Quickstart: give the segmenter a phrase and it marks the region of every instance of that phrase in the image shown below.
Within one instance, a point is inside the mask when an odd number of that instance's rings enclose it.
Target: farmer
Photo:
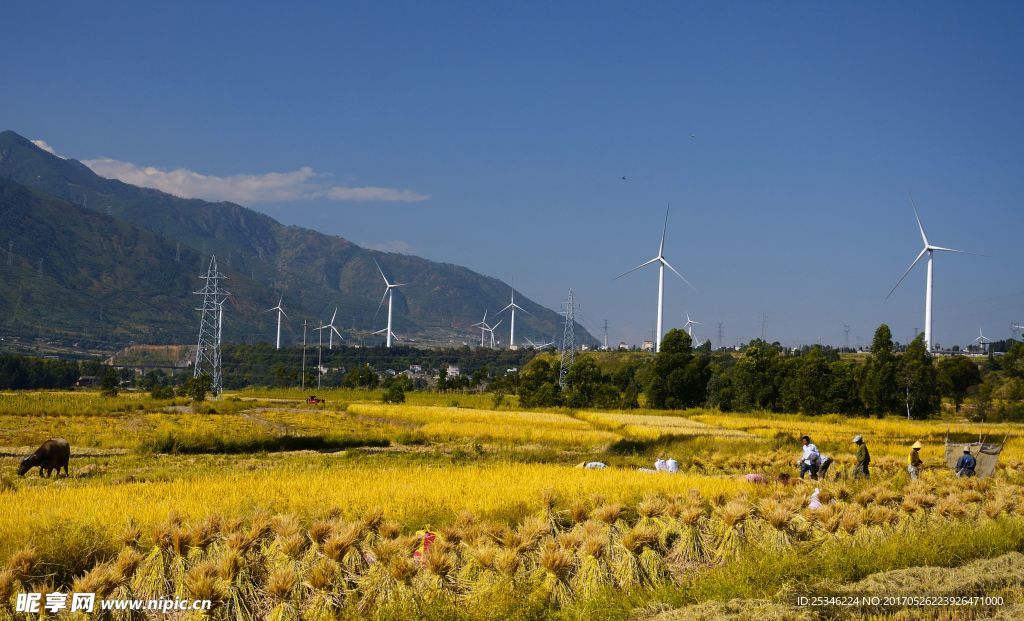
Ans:
[[[819,479],[825,479],[828,471],[833,462],[833,458],[825,454],[820,454],[820,464],[818,474]]]
[[[800,474],[801,480],[808,471],[812,480],[817,480],[820,463],[820,453],[817,447],[813,444],[808,436],[804,435],[801,440],[803,447],[802,452],[802,456],[798,464],[800,468]]]
[[[911,479],[918,479],[923,462],[919,455],[919,450],[924,446],[917,440],[912,446],[908,461],[908,465],[907,469]]]
[[[971,454],[969,449],[965,448],[964,453],[959,459],[956,464],[956,474],[960,477],[971,477],[975,476],[975,470],[977,463],[976,458]]]
[[[861,435],[856,435],[853,439],[853,443],[858,445],[856,457],[857,460],[854,471],[854,479],[860,478],[869,479],[870,477],[869,473],[870,455]]]

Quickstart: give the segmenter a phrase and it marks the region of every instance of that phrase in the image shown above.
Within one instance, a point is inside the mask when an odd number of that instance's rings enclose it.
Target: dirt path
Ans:
[[[253,410],[249,410],[239,413],[242,418],[282,435],[290,434],[295,430],[292,426],[277,421],[269,420],[258,415],[260,412],[275,411],[289,411],[287,410],[276,410],[268,408]]]

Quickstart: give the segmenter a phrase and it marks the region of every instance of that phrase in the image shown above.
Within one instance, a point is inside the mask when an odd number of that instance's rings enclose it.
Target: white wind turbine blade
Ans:
[[[390,287],[387,287],[378,306],[378,307],[375,312],[374,317],[376,317],[379,313],[382,306],[390,291]]]
[[[919,229],[921,235],[925,246],[928,247],[929,243],[919,216],[919,213],[912,195],[910,195],[910,199],[915,216]]]
[[[919,254],[890,291],[886,297],[887,300],[896,289],[903,281],[910,272],[927,252],[929,248],[925,247]]]
[[[633,272],[653,263],[657,262],[662,258],[659,256],[639,265],[624,273],[617,276],[612,280],[618,279]]]
[[[493,332],[495,330],[503,323],[503,319],[501,320],[493,326],[489,328],[489,331]]]
[[[341,334],[337,329],[337,328],[332,325],[330,326],[329,326],[333,333],[337,335],[340,339],[344,340],[343,336]]]
[[[390,287],[391,285],[388,281],[381,268],[378,262],[374,259],[374,262],[380,274],[385,282],[386,286]]]
[[[989,255],[967,251],[936,246],[929,246],[929,249],[937,251],[941,251],[957,253],[973,255],[974,256],[981,256],[986,257]]]
[[[513,307],[518,308],[514,304],[510,304],[498,311],[498,313],[504,312],[506,310]]]
[[[661,256],[660,261],[680,278],[696,292],[696,288],[679,272],[665,259]]]
[[[331,320],[328,325],[332,327],[333,328],[336,317],[338,310],[338,308],[336,307],[331,319]]]
[[[669,210],[670,206],[667,206],[665,219],[661,241],[659,247],[659,257],[664,257],[664,246],[667,230],[667,222],[669,214]]]
[[[280,305],[280,303],[277,308],[277,309],[283,316],[287,318],[288,317],[286,313]]]

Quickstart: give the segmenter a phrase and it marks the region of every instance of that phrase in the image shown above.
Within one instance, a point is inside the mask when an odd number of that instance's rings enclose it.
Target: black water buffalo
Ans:
[[[64,438],[48,439],[31,455],[21,461],[18,472],[19,476],[24,476],[32,467],[40,467],[40,477],[49,477],[54,468],[59,476],[62,467],[67,477],[70,455],[70,445]]]

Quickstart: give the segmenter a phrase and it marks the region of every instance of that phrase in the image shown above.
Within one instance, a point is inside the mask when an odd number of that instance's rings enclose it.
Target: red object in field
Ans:
[[[314,395],[309,396],[306,400],[307,404],[315,405],[324,403],[324,400],[319,398]]]
[[[436,538],[436,533],[428,530],[419,530],[416,534],[419,539],[420,537],[420,544],[417,549],[413,554],[413,557],[422,563],[423,557],[429,549]]]

